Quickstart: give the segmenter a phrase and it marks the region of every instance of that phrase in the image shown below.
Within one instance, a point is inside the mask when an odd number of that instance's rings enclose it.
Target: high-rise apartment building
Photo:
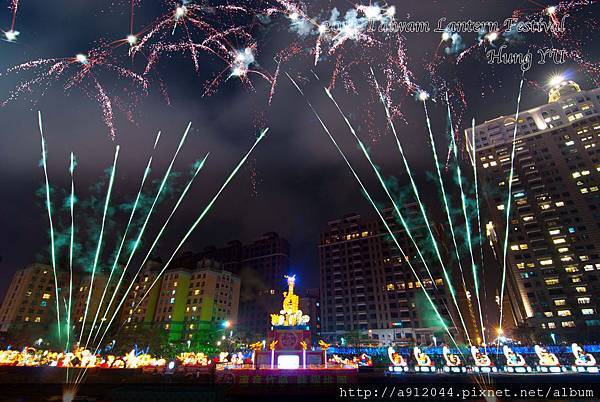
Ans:
[[[154,287],[150,288],[158,276],[162,267],[161,263],[154,261],[148,261],[140,274],[136,279],[131,291],[127,294],[120,313],[120,319],[119,323],[123,323],[128,329],[137,329],[137,325],[151,325],[154,321],[158,296],[161,292],[161,288],[158,281]]]
[[[57,334],[56,294],[53,270],[50,265],[35,263],[15,273],[0,310],[0,332],[10,332],[29,339],[30,335],[38,337],[53,336]],[[71,301],[71,332],[79,334],[84,317],[86,322],[85,336],[89,333],[93,321],[96,320],[96,330],[106,315],[110,316],[115,310],[117,303],[113,303],[109,312],[105,311],[115,290],[114,282],[104,292],[108,277],[106,273],[98,272],[94,275],[93,288],[90,296],[91,273],[74,272],[72,279],[66,271],[59,271],[57,276],[61,325],[61,330],[64,334],[67,318],[67,305],[69,301],[69,288],[72,284]],[[98,310],[100,301],[104,293],[102,308]]]
[[[87,335],[94,324],[93,335],[105,318],[110,319],[112,316],[124,291],[124,286],[120,287],[116,295],[114,295],[117,280],[114,275],[107,287],[107,283],[109,275],[103,272],[96,272],[93,277],[93,284],[91,272],[79,276],[79,279],[75,278],[72,296],[72,320],[73,326],[76,331],[81,331],[81,326],[85,317],[85,324],[84,333]],[[117,300],[110,303],[113,297]],[[107,310],[110,304],[110,311]]]
[[[491,212],[492,225],[488,225],[488,232],[495,232],[497,240],[498,270],[503,270],[503,252],[510,176],[512,181],[507,251],[508,255],[506,289],[503,297],[511,302],[511,308],[504,316],[521,326],[528,326],[534,329],[534,336],[543,341],[600,340],[600,288],[598,280],[600,273],[600,88],[584,91],[573,81],[555,80],[550,90],[548,103],[532,109],[519,112],[516,121],[514,115],[498,117],[466,131],[467,148],[477,165],[484,195]],[[475,153],[470,141],[474,133]],[[516,130],[513,153],[513,136]]]
[[[141,303],[141,298],[148,290],[158,272],[157,267],[146,267],[138,279],[136,285],[126,301],[122,317],[125,323],[125,330],[134,331],[139,328],[152,326],[166,330],[169,334],[169,340],[175,341],[192,337],[195,332],[227,323],[235,326],[238,320],[238,312],[240,289],[240,279],[228,271],[222,269],[220,264],[210,260],[202,260],[192,269],[179,267],[167,270]]]
[[[432,337],[445,332],[403,256],[389,237],[389,233],[378,218],[365,219],[355,214],[330,221],[326,230],[322,232],[319,246],[321,293],[320,297],[321,317],[321,334],[327,339],[346,337],[352,334],[371,338],[374,342],[385,344],[398,341],[431,342]],[[430,279],[406,234],[394,218],[392,209],[384,210],[385,218],[434,302],[444,321],[455,334],[451,314],[455,313],[449,306],[449,299],[442,275],[438,271],[432,270],[435,283]],[[425,234],[424,227],[414,227],[412,233],[418,244],[422,242]],[[415,204],[402,205],[402,210],[412,219],[417,213]]]
[[[308,288],[300,292],[300,296],[299,307],[302,312],[310,317],[309,326],[313,342],[317,342],[321,337],[321,325],[320,288]]]
[[[180,267],[192,267],[204,258],[219,262],[224,269],[240,277],[242,282],[239,316],[236,326],[236,332],[245,334],[249,340],[258,340],[264,338],[270,325],[268,317],[277,307],[280,302],[279,291],[281,279],[284,275],[289,273],[290,259],[290,246],[287,240],[272,232],[268,232],[248,244],[243,244],[239,241],[231,241],[223,248],[208,247],[199,253],[189,253],[183,254],[177,258],[173,265]]]
[[[51,325],[56,323],[56,307],[54,278],[51,266],[43,264],[33,264],[16,272],[14,275],[3,302],[0,308],[0,332],[6,332],[17,327],[26,329],[47,328]]]

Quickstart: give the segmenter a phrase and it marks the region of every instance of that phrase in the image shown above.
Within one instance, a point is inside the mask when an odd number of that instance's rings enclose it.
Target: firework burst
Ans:
[[[88,96],[99,104],[101,108],[104,122],[109,131],[110,138],[114,140],[116,133],[114,122],[114,105],[116,96],[112,95],[102,83],[103,76],[107,74],[114,76],[128,84],[132,84],[134,88],[145,93],[147,89],[147,82],[144,77],[132,71],[122,67],[112,61],[110,49],[106,47],[97,47],[86,54],[81,53],[72,57],[62,58],[40,59],[15,66],[7,70],[7,74],[23,74],[29,72],[35,77],[20,82],[10,93],[8,97],[0,105],[2,107],[26,93],[32,92],[37,88],[41,88],[42,92],[59,82],[63,82],[63,89],[68,92],[75,88],[79,88]]]
[[[249,74],[256,74],[271,84],[272,79],[269,73],[258,65],[255,57],[257,45],[250,32],[246,22],[252,19],[253,12],[243,7],[235,5],[218,5],[196,4],[186,1],[182,3],[172,2],[167,3],[169,10],[160,17],[148,28],[137,34],[131,34],[121,41],[129,44],[131,57],[142,54],[148,59],[143,73],[145,77],[154,70],[160,60],[172,54],[185,54],[192,60],[196,74],[201,70],[201,56],[205,54],[220,61],[225,67],[207,80],[204,95],[212,94],[221,82],[233,77],[239,78],[248,87],[253,88],[249,78]]]

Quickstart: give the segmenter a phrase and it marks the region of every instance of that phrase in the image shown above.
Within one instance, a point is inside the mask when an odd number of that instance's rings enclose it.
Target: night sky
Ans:
[[[202,97],[203,85],[211,73],[224,67],[216,58],[201,57],[200,73],[196,73],[188,56],[175,54],[160,60],[157,68],[168,90],[171,102],[168,106],[155,81],[133,109],[134,125],[115,107],[116,140],[110,140],[98,103],[76,87],[65,93],[63,83],[35,89],[0,109],[0,295],[4,292],[14,271],[32,262],[48,249],[47,216],[41,199],[35,194],[43,184],[43,172],[39,165],[41,154],[36,112],[43,112],[48,151],[49,177],[54,188],[69,188],[69,155],[72,150],[77,155],[76,190],[84,196],[88,188],[105,177],[105,170],[111,166],[115,144],[121,145],[113,197],[116,202],[129,202],[134,198],[158,129],[163,134],[156,150],[152,179],[161,179],[188,121],[194,127],[174,167],[178,172],[188,172],[192,163],[210,152],[208,161],[161,243],[158,254],[167,258],[185,231],[250,146],[260,128],[270,126],[269,133],[183,249],[197,251],[209,245],[222,246],[233,238],[247,242],[267,231],[276,231],[292,244],[292,268],[311,285],[318,285],[318,239],[327,222],[351,212],[374,215],[351,175],[303,99],[285,76],[280,74],[272,104],[268,105],[269,84],[253,76],[254,89],[247,88],[235,77],[220,84],[213,96]],[[70,57],[105,42],[123,38],[129,31],[129,2],[124,0],[90,2],[67,0],[44,2],[23,0],[18,12],[16,28],[21,33],[16,43],[0,42],[0,70],[37,58]],[[454,74],[462,81],[467,105],[463,122],[479,121],[514,113],[521,70],[515,65],[492,69],[482,58],[464,63]],[[304,90],[380,201],[384,200],[371,173],[343,121],[323,90],[333,65],[327,58],[313,69],[311,56],[282,65],[284,72],[313,79],[303,81]],[[439,18],[503,21],[515,9],[540,9],[527,1],[397,1],[397,19],[428,20],[434,27]],[[341,83],[332,91],[366,143],[384,174],[406,182],[393,138],[381,118],[374,137],[359,119],[365,106],[367,73],[364,69],[353,72],[360,94],[348,94]],[[402,105],[404,118],[395,123],[430,209],[439,210],[441,204],[425,175],[434,169],[421,104],[404,95]],[[424,67],[440,44],[440,33],[405,33],[410,68],[419,84],[434,93],[433,83]],[[530,108],[546,101],[546,93],[528,82],[545,82],[553,72],[567,71],[585,88],[591,87],[590,79],[569,61],[563,65],[534,65],[528,73],[521,107]],[[280,17],[264,28],[257,25],[254,31],[258,45],[257,61],[265,70],[274,71],[273,54],[295,38],[286,28],[284,18]],[[438,101],[429,105],[440,154],[445,155],[445,106]],[[172,6],[144,1],[137,7],[135,24],[140,29]],[[135,71],[142,72],[146,62],[141,56],[130,61],[125,46],[116,52],[119,64]],[[0,97],[3,101],[23,77],[18,74],[1,74]],[[176,199],[165,200],[146,233],[155,233]],[[108,74],[98,77],[108,88],[117,88],[122,82]],[[10,12],[4,6],[0,14],[0,29],[10,23]],[[347,1],[336,4],[342,12],[353,6]],[[324,15],[335,5],[319,2]],[[466,44],[474,43],[476,34],[464,34]],[[115,216],[117,227],[125,223],[124,215]],[[311,69],[324,81],[314,80]],[[351,49],[359,58],[361,49]],[[367,106],[381,109],[381,104]]]

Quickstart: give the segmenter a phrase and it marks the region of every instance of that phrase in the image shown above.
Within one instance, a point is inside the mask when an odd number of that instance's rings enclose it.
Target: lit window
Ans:
[[[199,289],[195,289],[194,291],[194,295],[199,295],[200,294],[200,290]]]
[[[553,312],[549,311],[548,312],[544,312],[544,315],[547,317],[553,317]]]
[[[550,230],[549,233],[551,235],[556,235],[560,234],[560,229],[553,229],[555,230]]]
[[[549,322],[548,324],[548,328],[551,329],[552,329],[556,328],[556,324],[553,322]]]
[[[388,283],[386,287],[388,291],[390,291],[394,290],[394,284],[390,283],[389,285]]]
[[[569,316],[571,315],[571,311],[569,310],[558,310],[557,313],[558,316],[563,317]]]
[[[505,208],[506,207],[502,204],[498,205],[497,204],[497,208],[499,211],[503,211]]]
[[[585,315],[593,315],[595,312],[596,311],[592,308],[584,308],[586,309],[581,309],[582,314]]]
[[[50,299],[51,295],[48,293],[44,293],[42,297],[44,299]]]
[[[561,244],[566,242],[567,241],[563,238],[556,238],[558,239],[554,239],[553,242],[555,244]]]
[[[38,323],[42,320],[41,319],[38,315],[38,317],[36,317],[34,321],[37,323]]]
[[[174,287],[177,287],[178,286],[178,282],[176,280],[173,284]]]
[[[565,267],[565,271],[568,273],[573,273],[578,272],[578,268],[575,266],[568,266],[570,267]]]
[[[170,300],[170,304],[174,304],[175,300],[175,299],[173,296]]]
[[[576,326],[575,325],[574,321],[565,321],[561,323],[562,327],[567,327],[571,328]]]
[[[579,304],[589,304],[591,300],[590,297],[580,297],[577,299],[578,303]]]
[[[551,265],[553,264],[553,260],[551,259],[545,259],[547,260],[542,260],[540,261],[540,265],[544,266]]]
[[[559,279],[557,278],[550,278],[545,280],[545,284],[550,286],[559,284]]]
[[[584,286],[580,286],[576,287],[576,292],[579,293],[585,293],[587,292],[587,288]]]
[[[554,300],[555,307],[556,306],[562,306],[566,305],[566,300],[564,299],[556,299],[558,300]]]
[[[560,247],[562,248],[558,248],[557,251],[560,253],[565,253],[569,251],[569,248],[567,247]]]

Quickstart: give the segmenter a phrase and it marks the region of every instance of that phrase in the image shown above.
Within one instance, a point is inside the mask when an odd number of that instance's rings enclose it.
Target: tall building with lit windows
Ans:
[[[238,320],[238,312],[240,292],[240,279],[229,271],[223,270],[220,264],[210,260],[203,260],[198,262],[195,268],[173,268],[166,271],[153,288],[149,288],[160,272],[160,264],[146,267],[139,277],[135,286],[125,302],[121,316],[126,331],[134,332],[139,329],[148,328],[160,328],[169,334],[168,339],[174,341],[193,337],[194,333],[203,329],[222,326],[224,324],[235,326]],[[140,302],[149,289],[151,289],[147,296]]]
[[[126,297],[122,307],[119,324],[123,323],[126,330],[135,330],[141,325],[147,325],[152,324],[155,316],[157,300],[161,290],[160,284],[160,278],[155,286],[151,287],[161,270],[162,264],[156,261],[148,261],[139,276],[135,279],[135,283]]]
[[[52,267],[48,265],[36,263],[16,272],[7,291],[0,309],[0,332],[5,332],[16,329],[31,330],[48,328],[56,322],[56,307],[54,278]]]
[[[327,227],[321,234],[319,247],[321,292],[320,297],[321,334],[326,339],[339,341],[343,338],[358,337],[363,342],[388,345],[394,342],[404,342],[431,343],[434,335],[441,341],[445,332],[408,265],[406,261],[390,238],[386,229],[378,217],[364,218],[355,213],[329,222]],[[384,211],[386,220],[412,264],[444,320],[456,337],[457,332],[452,323],[455,312],[451,307],[447,289],[439,269],[431,266],[435,284],[430,279],[407,235],[395,219],[390,208]],[[406,204],[401,207],[410,222],[418,213],[416,204]],[[414,227],[412,233],[419,245],[427,235],[423,227]]]
[[[93,323],[95,331],[106,316],[108,320],[112,316],[124,292],[125,286],[119,288],[115,296],[116,284],[116,279],[113,277],[107,288],[107,283],[109,275],[103,272],[96,272],[93,277],[93,285],[91,273],[79,274],[78,278],[74,278],[73,300],[72,307],[73,326],[76,331],[81,331],[81,326],[85,316],[86,321],[84,331],[87,334]],[[113,294],[116,301],[110,303],[113,299]],[[110,305],[110,311],[106,310]]]
[[[511,165],[514,161],[509,226],[507,277],[505,297],[510,303],[510,309],[503,315],[519,326],[532,327],[534,337],[542,341],[600,340],[600,282],[600,137],[600,88],[584,91],[575,82],[554,78],[550,88],[548,103],[532,109],[520,112],[516,121],[513,115],[499,117],[475,127],[475,153],[471,141],[473,134],[471,129],[466,130],[465,136],[472,161],[476,161],[484,196],[491,212],[491,222],[488,226],[488,232],[495,241],[498,269],[502,271],[502,255],[506,222],[506,205]],[[516,127],[516,134],[514,160],[512,160],[513,134]]]
[[[8,332],[15,336],[15,341],[25,341],[33,336],[37,338],[49,336],[56,333],[56,294],[53,270],[50,265],[35,263],[15,273],[0,310],[0,332]],[[61,322],[66,323],[66,307],[69,291],[69,286],[73,285],[72,291],[71,320],[72,326],[71,330],[75,332],[79,331],[85,316],[86,322],[85,334],[89,333],[93,321],[96,320],[96,330],[105,316],[111,317],[117,307],[117,303],[113,303],[109,311],[105,311],[116,288],[114,282],[105,291],[108,275],[97,271],[94,276],[92,293],[90,296],[90,287],[92,278],[90,273],[74,272],[72,279],[67,271],[62,270],[57,273],[57,279],[61,313]],[[114,297],[118,301],[122,295],[122,290]],[[104,293],[102,308],[98,310]]]
[[[207,247],[199,253],[181,253],[174,262],[173,266],[185,267],[192,270],[198,262],[208,259],[218,262],[224,270],[228,271],[240,278],[242,283],[240,302],[239,318],[236,327],[236,333],[245,335],[249,341],[263,340],[270,326],[269,316],[280,303],[279,295],[282,277],[290,272],[290,245],[288,241],[274,232],[267,232],[246,244],[236,240],[228,242],[226,246],[218,248],[213,246]]]

